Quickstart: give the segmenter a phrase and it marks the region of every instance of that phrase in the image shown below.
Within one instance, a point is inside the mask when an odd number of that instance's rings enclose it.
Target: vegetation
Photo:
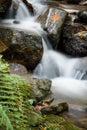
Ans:
[[[75,126],[71,124],[73,123],[71,123],[65,119],[59,116],[53,115],[48,115],[50,116],[45,116],[43,122],[42,126],[41,124],[39,128],[41,129],[39,130],[78,130],[80,129]]]
[[[11,75],[9,72],[8,62],[7,64],[3,59],[2,61],[2,57],[0,57],[0,130],[79,130],[79,129],[63,118],[58,116],[52,115],[46,116],[46,115],[42,117],[42,116],[35,111],[32,105],[34,97],[34,96],[31,95],[34,95],[33,91],[31,86],[25,82],[22,78],[16,75]]]
[[[29,100],[31,97],[32,99],[33,92],[32,87],[24,81],[21,77],[15,75],[11,75],[9,72],[8,65],[5,61],[3,61],[0,56],[0,109],[1,113],[0,118],[0,125],[3,130],[25,130],[31,126],[31,125],[35,126],[34,125],[38,124],[41,120],[42,119],[40,115],[34,111],[32,106],[30,105]]]

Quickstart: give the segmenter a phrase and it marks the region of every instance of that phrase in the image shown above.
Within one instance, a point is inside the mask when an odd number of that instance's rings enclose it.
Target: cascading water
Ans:
[[[18,4],[17,15],[16,13],[15,19],[9,21],[7,20],[1,22],[6,23],[10,23],[8,22],[12,23],[8,25],[7,26],[15,28],[20,28],[25,30],[34,31],[38,33],[38,34],[42,36],[44,51],[44,53],[41,61],[38,65],[34,71],[34,76],[36,76],[40,78],[47,78],[52,80],[52,88],[51,88],[55,98],[59,100],[60,99],[67,102],[72,103],[72,102],[78,104],[79,102],[82,104],[86,104],[87,100],[86,96],[87,90],[87,81],[81,81],[81,80],[85,73],[84,72],[82,73],[76,70],[75,67],[78,63],[80,59],[74,59],[66,56],[58,52],[53,51],[53,50],[46,36],[46,34],[42,29],[39,23],[35,22],[36,19],[39,14],[39,13],[43,12],[42,10],[46,7],[40,4],[39,0],[27,0],[32,3],[36,14],[34,17],[30,16],[29,12],[23,2],[18,0],[13,0],[13,2],[17,2]],[[16,25],[12,22],[16,19],[20,20],[19,21],[19,24]],[[12,8],[11,6],[11,10],[13,11]],[[37,10],[38,8],[38,11],[35,10]],[[25,18],[26,16],[26,20]],[[37,9],[36,8],[37,6]]]

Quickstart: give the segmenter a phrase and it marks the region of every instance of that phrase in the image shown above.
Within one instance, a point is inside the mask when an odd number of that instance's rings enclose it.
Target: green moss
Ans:
[[[42,126],[41,124],[40,126],[40,130],[79,130],[79,128],[78,128],[71,123],[65,119],[59,116],[53,115],[48,115],[50,116],[45,116],[43,122]]]

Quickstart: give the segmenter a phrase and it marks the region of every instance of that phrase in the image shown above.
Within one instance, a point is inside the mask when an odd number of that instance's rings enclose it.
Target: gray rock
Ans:
[[[67,40],[67,42],[65,46],[65,50],[69,55],[76,56],[87,56],[87,31],[82,31],[84,32],[80,32],[76,34],[71,38]]]
[[[61,33],[63,25],[67,15],[67,11],[66,13],[65,11],[53,8],[50,8],[49,11],[45,26],[45,28],[48,33],[48,37],[51,42],[53,47],[56,49],[58,46],[58,45],[60,38]]]
[[[57,49],[58,48],[58,44],[59,42],[62,29],[64,22],[67,16],[67,12],[65,12],[65,11],[53,8],[49,8],[43,13],[45,14],[40,15],[37,20],[41,23],[42,28],[46,31],[47,31],[47,34],[50,41],[54,49]]]
[[[57,105],[53,105],[55,106],[49,105],[51,106],[43,107],[41,110],[42,114],[56,114],[56,115],[63,112],[68,110],[68,104],[66,103],[60,103]]]
[[[36,100],[39,101],[43,100],[50,92],[51,85],[51,81],[47,79],[42,79],[32,78],[33,77],[29,78],[29,85],[30,83],[33,87],[35,94]]]
[[[0,41],[7,46],[8,49],[7,50],[3,52],[3,55],[5,59],[11,62],[15,62],[21,64],[23,64],[27,69],[32,70],[33,70],[40,61],[42,57],[43,52],[42,39],[39,35],[33,32],[19,31],[16,29],[16,30],[9,28],[0,28]]]

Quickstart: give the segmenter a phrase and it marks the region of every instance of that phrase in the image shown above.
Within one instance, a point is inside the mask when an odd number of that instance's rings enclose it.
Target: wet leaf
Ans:
[[[4,51],[8,48],[1,40],[0,43],[0,53]]]
[[[57,13],[52,13],[50,17],[51,21],[54,22],[55,22],[60,19],[60,15],[56,14]]]

